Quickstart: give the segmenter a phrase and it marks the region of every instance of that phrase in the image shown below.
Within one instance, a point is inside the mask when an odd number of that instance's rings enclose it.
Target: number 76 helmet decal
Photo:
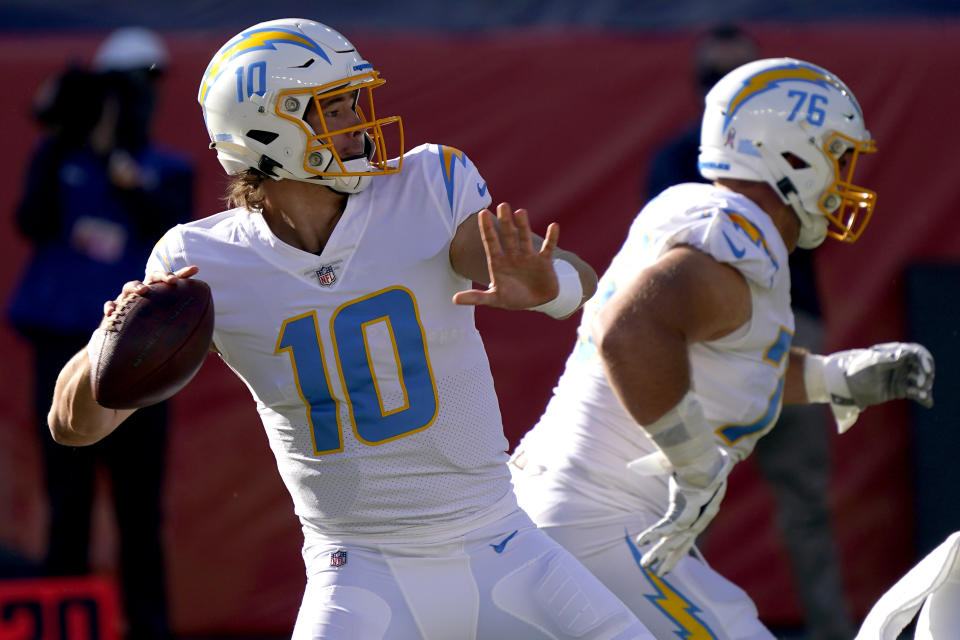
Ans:
[[[861,108],[849,88],[829,71],[809,63],[789,58],[757,60],[739,67],[720,80],[706,96],[701,135],[699,171],[706,179],[733,178],[766,182],[796,212],[801,224],[798,247],[815,248],[828,236],[847,242],[855,241],[868,223],[875,205],[876,192],[852,184],[853,172],[860,154],[876,152],[875,143],[865,126]]]
[[[289,18],[259,23],[234,36],[214,55],[203,76],[198,96],[212,144],[225,171],[231,175],[253,168],[273,177],[320,183],[347,194],[363,190],[372,175],[395,173],[400,169],[399,160],[388,164],[389,152],[399,159],[403,153],[402,124],[398,116],[377,118],[374,109],[372,90],[386,83],[367,61],[360,57],[353,45],[334,29],[310,20]],[[341,94],[350,94],[358,123],[341,129],[328,128],[319,101]],[[340,157],[332,142],[335,136],[363,130],[364,150],[356,156]],[[304,118],[312,107],[320,117],[322,131],[314,131]],[[397,140],[389,145],[383,128],[391,124]]]

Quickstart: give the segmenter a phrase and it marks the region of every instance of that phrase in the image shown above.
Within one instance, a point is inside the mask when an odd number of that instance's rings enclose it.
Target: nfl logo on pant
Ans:
[[[331,553],[330,556],[330,566],[335,567],[340,567],[345,565],[347,561],[347,551],[343,550],[338,550]]]

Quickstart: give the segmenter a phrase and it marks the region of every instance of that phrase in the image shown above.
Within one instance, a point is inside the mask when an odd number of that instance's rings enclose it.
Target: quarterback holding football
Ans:
[[[197,276],[209,285],[214,305],[213,348],[249,387],[304,534],[303,554],[308,580],[293,636],[297,640],[328,638],[538,638],[649,639],[653,637],[616,597],[519,509],[510,482],[504,433],[487,357],[474,321],[474,305],[537,310],[558,318],[573,314],[596,289],[596,272],[574,254],[557,247],[559,228],[550,224],[543,239],[532,233],[525,211],[502,204],[492,213],[485,180],[465,153],[446,145],[424,144],[404,152],[401,118],[375,112],[373,94],[385,81],[339,32],[311,20],[282,19],[251,26],[227,42],[213,57],[201,81],[198,96],[213,149],[231,180],[227,193],[235,208],[168,230],[150,257],[144,281],[127,282],[120,297],[143,295],[149,286]],[[102,408],[91,397],[89,357],[81,351],[62,371],[49,417],[57,441],[79,445],[98,440],[117,427],[131,411]]]

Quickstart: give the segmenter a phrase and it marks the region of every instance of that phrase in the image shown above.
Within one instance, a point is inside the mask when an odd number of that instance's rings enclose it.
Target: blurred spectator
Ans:
[[[775,495],[777,519],[789,556],[810,640],[847,640],[855,634],[843,588],[837,551],[831,528],[827,495],[830,471],[829,448],[830,423],[823,405],[784,405],[777,427],[757,442],[754,457]],[[693,71],[698,97],[701,101],[716,82],[734,68],[759,57],[757,44],[746,32],[733,25],[719,25],[706,32],[699,40],[693,56]],[[793,344],[819,354],[823,332],[811,251],[798,248],[790,254],[791,296],[796,324]],[[652,159],[646,194],[648,200],[668,187],[681,182],[705,182],[697,168],[701,122],[699,113],[697,119],[658,150]],[[777,56],[791,52],[775,52]]]
[[[9,319],[32,345],[35,359],[34,407],[43,450],[50,509],[49,541],[44,571],[51,576],[88,574],[90,531],[95,471],[101,465],[109,472],[120,539],[120,567],[130,639],[169,638],[161,532],[162,473],[164,462],[167,407],[162,403],[139,411],[130,419],[137,423],[88,448],[70,448],[53,443],[45,423],[58,371],[86,342],[102,316],[104,302],[115,297],[115,281],[142,278],[144,262],[165,229],[192,218],[192,170],[185,161],[152,145],[149,130],[158,82],[169,59],[161,39],[146,29],[128,28],[115,31],[98,47],[90,69],[70,66],[38,92],[33,113],[47,133],[33,155],[16,215],[17,228],[34,245],[33,255],[10,302]]]

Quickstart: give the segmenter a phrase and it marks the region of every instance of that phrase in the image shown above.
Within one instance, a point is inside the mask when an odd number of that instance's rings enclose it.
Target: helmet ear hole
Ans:
[[[250,138],[264,145],[268,145],[276,139],[279,135],[278,133],[261,130],[248,130],[245,135]]]
[[[785,152],[781,155],[787,163],[794,169],[803,169],[811,167],[808,163],[798,156],[790,152]]]

